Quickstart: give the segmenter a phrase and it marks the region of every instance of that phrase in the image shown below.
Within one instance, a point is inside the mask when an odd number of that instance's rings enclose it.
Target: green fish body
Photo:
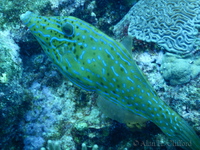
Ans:
[[[20,16],[23,23],[27,26],[38,41],[47,55],[52,61],[67,78],[75,84],[83,89],[96,92],[104,99],[117,107],[120,107],[131,112],[140,118],[152,121],[172,140],[180,140],[185,143],[189,143],[188,146],[182,146],[183,148],[188,149],[196,150],[200,149],[200,139],[189,125],[175,112],[160,99],[146,80],[129,53],[122,44],[114,40],[91,25],[77,18],[69,16],[63,16],[50,17],[38,16],[30,12],[27,12]]]

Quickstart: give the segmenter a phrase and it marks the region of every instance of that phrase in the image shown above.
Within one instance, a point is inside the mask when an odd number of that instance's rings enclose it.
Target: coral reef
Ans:
[[[0,0],[0,25],[0,53],[0,117],[1,121],[0,128],[0,146],[2,150],[12,149],[17,150],[38,150],[44,147],[49,148],[49,140],[53,143],[58,142],[61,150],[79,150],[85,148],[92,149],[96,143],[99,149],[155,149],[156,142],[156,149],[176,149],[170,142],[161,132],[157,127],[151,123],[147,122],[143,128],[139,129],[130,125],[131,129],[127,128],[125,125],[109,119],[103,114],[99,110],[96,105],[96,95],[84,91],[76,88],[73,84],[67,81],[63,77],[42,52],[40,47],[32,36],[22,24],[19,19],[19,15],[29,10],[46,16],[57,15],[63,16],[68,15],[73,15],[91,23],[102,30],[109,35],[113,35],[112,31],[113,27],[128,11],[132,3],[137,1],[105,0],[35,0],[34,2],[31,0],[24,1],[24,0],[13,1],[7,0]],[[171,66],[175,63],[177,56],[171,57],[167,60],[162,62],[164,56],[162,51],[156,47],[146,44],[143,41],[133,40],[138,43],[134,46],[133,56],[150,81],[159,96],[187,120],[195,129],[200,135],[200,111],[200,100],[200,88],[200,78],[198,74],[195,78],[190,78],[190,82],[183,85],[171,86],[163,79],[160,71],[165,75],[168,82],[174,82],[172,76],[167,74],[174,72],[173,70],[169,71],[166,65]],[[194,57],[185,59],[178,57],[180,61],[191,65],[198,69],[199,65],[198,61],[199,53],[195,53]],[[117,32],[127,33],[128,25],[121,28]],[[192,75],[196,74],[192,68]],[[170,65],[168,65],[170,59]]]
[[[83,143],[82,146],[82,150],[87,150],[87,147],[85,143]],[[98,150],[98,145],[95,144],[92,148],[92,150]]]
[[[61,147],[59,142],[57,141],[48,140],[47,144],[48,143],[47,145],[47,149],[50,150],[61,150],[61,148],[59,147]],[[40,150],[46,150],[43,146]]]
[[[48,140],[47,144],[48,142],[47,146],[47,150],[61,150],[61,143],[60,145],[59,141],[55,141],[49,140]],[[84,143],[82,143],[82,147],[81,150],[87,150],[87,145]],[[98,145],[95,144],[92,148],[92,150],[98,150]],[[40,150],[46,150],[43,146]]]
[[[137,40],[142,40],[148,42],[153,42],[163,47],[164,51],[175,54],[173,58],[176,58],[172,61],[168,59],[163,60],[162,66],[163,76],[170,84],[174,85],[181,84],[189,82],[191,78],[194,79],[198,75],[199,71],[196,66],[190,63],[190,67],[181,67],[180,63],[189,66],[188,62],[195,62],[196,58],[193,58],[193,54],[198,53],[200,44],[199,32],[200,24],[199,18],[200,8],[199,10],[200,1],[188,0],[172,0],[165,0],[157,1],[155,0],[151,1],[145,0],[141,0],[133,6],[129,12],[114,28],[115,35],[118,37],[123,36],[127,34],[133,37],[137,38]],[[185,77],[181,76],[182,73],[184,73]],[[183,59],[187,57],[187,60],[183,60]],[[180,59],[176,59],[177,56]]]
[[[171,55],[170,53],[166,53],[162,61],[161,70],[162,75],[167,82],[172,85],[176,85],[181,84],[188,83],[191,79],[195,79],[200,72],[200,65],[199,54],[195,54],[192,58],[186,58],[184,59],[176,55]]]
[[[25,88],[21,86],[23,71],[21,58],[19,56],[19,47],[14,41],[10,30],[6,30],[4,31],[0,31],[0,54],[1,52],[0,59],[0,118],[1,122],[0,127],[0,145],[1,149],[12,149],[14,144],[19,143],[13,148],[17,150],[20,149],[20,143],[22,146],[22,139],[20,130],[18,130],[18,127],[21,116],[25,113],[26,107],[28,108],[29,106],[29,99],[33,98],[32,97],[32,94]]]
[[[71,117],[74,111],[74,103],[72,100],[72,90],[70,95],[70,90],[64,93],[59,92],[55,93],[52,93],[52,91],[51,87],[42,86],[42,85],[35,81],[30,88],[30,90],[33,94],[35,96],[32,100],[32,109],[27,112],[23,121],[21,121],[21,126],[25,136],[24,141],[25,146],[24,149],[29,149],[29,150],[33,149],[33,150],[41,148],[44,144],[45,142],[45,138],[58,137],[60,137],[61,133],[60,132],[61,128],[64,128],[61,123],[67,123]],[[61,97],[57,94],[63,94],[61,99]],[[68,129],[66,126],[66,130]]]
[[[198,36],[199,32],[198,30],[200,26],[199,16],[200,10],[199,8],[200,2],[199,0],[193,1],[195,0],[159,0],[161,1],[154,0],[150,1],[146,0],[141,0],[134,5],[126,16],[116,25],[114,30],[117,36],[119,36],[123,34],[122,30],[117,30],[124,28],[128,25],[128,34],[141,40],[149,42],[154,42],[164,47],[168,52],[184,55],[195,51],[199,49],[199,42],[200,38]]]

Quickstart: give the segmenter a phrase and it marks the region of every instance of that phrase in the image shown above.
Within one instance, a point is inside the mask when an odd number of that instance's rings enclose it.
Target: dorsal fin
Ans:
[[[132,53],[132,37],[128,36],[126,36],[121,42],[121,43],[127,50],[131,55]]]

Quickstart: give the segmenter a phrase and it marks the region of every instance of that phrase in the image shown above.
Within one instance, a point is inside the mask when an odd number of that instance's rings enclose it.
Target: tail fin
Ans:
[[[174,139],[177,140],[182,140],[179,142],[181,147],[187,150],[200,150],[200,139],[192,128],[193,127],[189,126],[187,122],[181,118],[179,128],[180,130],[181,131],[175,134],[176,135]]]
[[[193,129],[189,125],[184,119],[183,119],[175,112],[170,108],[169,107],[164,110],[168,110],[168,112],[162,113],[160,114],[164,114],[164,117],[162,117],[161,116],[160,121],[155,121],[151,120],[171,139],[172,144],[173,142],[175,146],[179,146],[187,150],[200,150],[200,139]]]

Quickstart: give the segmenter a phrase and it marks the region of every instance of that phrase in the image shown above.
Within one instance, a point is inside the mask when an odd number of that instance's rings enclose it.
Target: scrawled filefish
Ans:
[[[116,41],[89,24],[77,18],[70,16],[60,16],[52,17],[38,16],[33,13],[28,11],[20,16],[23,23],[27,26],[38,41],[47,55],[59,69],[68,79],[79,87],[86,90],[97,92],[103,99],[117,107],[119,107],[129,111],[134,115],[138,116],[138,118],[149,120],[156,124],[171,140],[180,140],[184,143],[190,143],[186,146],[182,145],[184,148],[189,149],[196,150],[200,149],[200,139],[191,127],[174,111],[161,100],[149,84],[135,63],[130,54],[122,44]]]

